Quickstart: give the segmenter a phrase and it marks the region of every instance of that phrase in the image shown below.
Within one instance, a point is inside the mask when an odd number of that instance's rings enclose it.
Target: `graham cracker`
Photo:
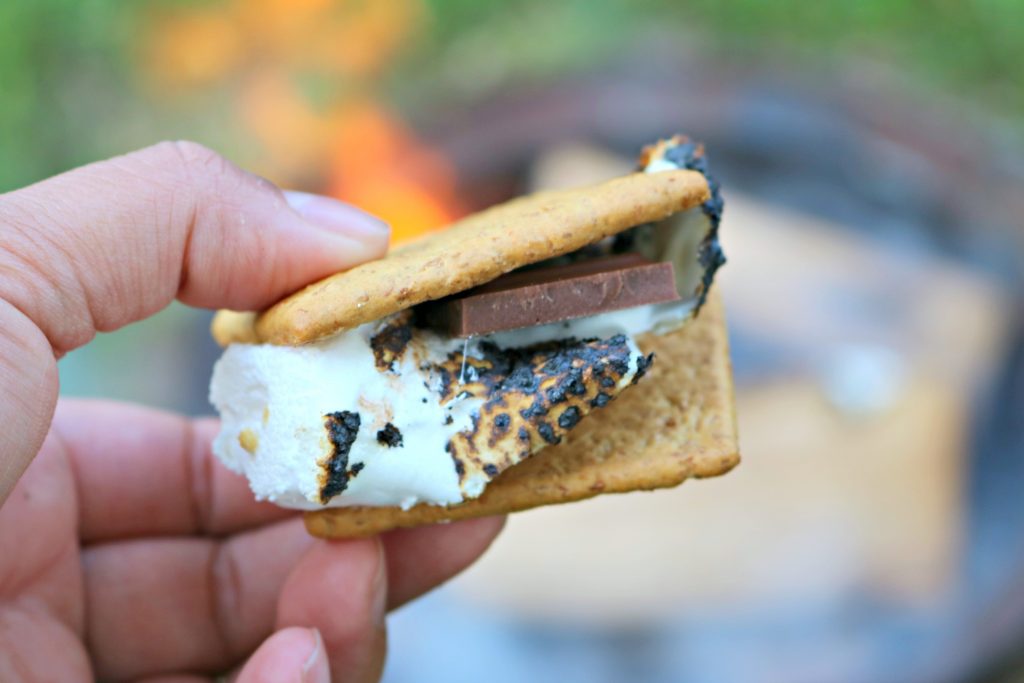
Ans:
[[[231,343],[247,343],[256,344],[261,342],[256,334],[255,325],[257,314],[253,312],[242,312],[226,310],[220,310],[214,315],[211,325],[211,334],[216,342],[224,347]]]
[[[508,513],[545,505],[576,501],[601,494],[674,487],[690,477],[708,477],[726,473],[739,462],[731,367],[723,307],[714,289],[698,317],[677,331],[661,336],[647,334],[637,340],[644,353],[655,352],[655,361],[649,376],[578,426],[561,444],[549,447],[496,477],[479,498],[448,507],[422,504],[405,511],[397,507],[343,507],[305,513],[305,524],[311,535],[327,538],[367,536],[397,528]]]
[[[211,329],[219,344],[260,341],[280,345],[301,345],[380,318],[429,300],[437,299],[472,288],[525,265],[570,252],[637,225],[658,220],[700,204],[710,197],[706,179],[697,171],[677,170],[649,174],[635,173],[594,186],[533,194],[510,201],[462,219],[446,229],[391,252],[386,257],[328,277],[282,300],[258,316],[220,312]]]

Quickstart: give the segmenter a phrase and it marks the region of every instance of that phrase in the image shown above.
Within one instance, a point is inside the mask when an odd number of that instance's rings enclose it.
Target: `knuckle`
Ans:
[[[203,188],[223,177],[233,175],[239,171],[222,156],[213,150],[199,143],[181,140],[182,141],[164,141],[140,152],[153,159],[156,165],[162,166],[181,180],[197,188]]]
[[[27,316],[44,332],[52,347],[60,353],[88,342],[94,335],[92,313],[88,310],[86,293],[75,274],[75,264],[71,253],[75,232],[57,209],[27,192],[19,192],[0,203],[0,300],[8,302]]]
[[[225,161],[217,152],[199,143],[185,140],[169,142],[173,150],[186,168],[217,169],[224,165]]]
[[[232,624],[236,621],[242,605],[245,589],[235,546],[230,540],[215,545],[211,553],[208,567],[211,589],[210,616],[218,638],[224,650],[236,656],[244,650],[236,641]]]
[[[181,461],[183,465],[188,486],[188,506],[192,515],[194,527],[201,533],[209,533],[212,504],[212,489],[210,485],[210,464],[203,444],[196,434],[192,420],[186,417],[181,417],[182,449]]]

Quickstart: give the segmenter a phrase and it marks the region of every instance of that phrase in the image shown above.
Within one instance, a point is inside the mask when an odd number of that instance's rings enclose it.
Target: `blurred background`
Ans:
[[[464,213],[531,189],[588,182],[628,170],[640,144],[679,130],[705,142],[727,198],[722,239],[730,262],[718,279],[729,312],[744,462],[730,475],[659,493],[616,496],[516,515],[491,552],[473,570],[394,616],[386,681],[735,682],[1024,681],[1024,328],[1020,298],[1024,203],[1024,3],[1013,0],[809,2],[756,0],[500,2],[469,0],[217,0],[122,2],[113,0],[5,0],[0,3],[0,192],[13,189],[74,166],[169,138],[196,139],[283,186],[333,194],[385,217],[401,240],[435,228]],[[153,319],[99,339],[60,362],[63,394],[129,399],[195,414],[209,413],[206,384],[218,351],[208,336],[209,313],[175,306]]]

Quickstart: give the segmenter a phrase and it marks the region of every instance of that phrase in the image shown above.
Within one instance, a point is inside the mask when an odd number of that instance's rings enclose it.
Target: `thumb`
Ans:
[[[385,250],[389,231],[383,223],[339,201],[303,194],[285,194],[267,181],[239,169],[215,153],[194,143],[165,143],[120,157],[81,168],[0,197],[0,297],[21,310],[43,331],[58,354],[88,342],[96,331],[112,330],[156,312],[176,297],[193,306],[250,309],[261,307],[316,278],[380,255]]]
[[[292,627],[277,632],[268,638],[248,660],[236,678],[234,683],[276,683],[284,681],[296,681],[302,683],[331,683],[328,661],[323,643],[318,630]]]
[[[0,197],[0,397],[0,499],[1,504],[44,438],[58,393],[55,358],[89,341],[97,331],[110,331],[160,310],[176,297],[193,306],[258,309],[315,279],[383,254],[390,232],[384,223],[338,201],[312,195],[283,193],[269,182],[241,170],[210,150],[191,142],[164,143],[121,157],[84,167]]]

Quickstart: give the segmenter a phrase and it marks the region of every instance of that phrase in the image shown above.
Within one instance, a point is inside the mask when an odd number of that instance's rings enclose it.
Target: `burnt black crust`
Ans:
[[[721,195],[719,182],[710,172],[704,151],[703,145],[690,141],[688,137],[679,135],[677,144],[666,149],[664,155],[665,159],[683,168],[701,173],[707,181],[711,197],[700,206],[710,223],[710,229],[698,247],[698,260],[704,270],[697,294],[698,298],[696,309],[697,313],[705,302],[716,272],[726,261],[719,239],[719,228],[724,208],[724,201]]]
[[[379,443],[390,448],[394,448],[403,446],[403,436],[399,429],[391,422],[387,422],[384,427],[377,432],[376,438]]]
[[[581,418],[581,414],[579,408],[575,406],[570,406],[558,417],[558,424],[562,429],[569,430],[576,426]]]
[[[637,367],[636,372],[630,384],[636,384],[648,371],[653,364],[654,360],[654,354],[653,352],[645,356],[642,355],[637,358]]]
[[[553,427],[548,422],[540,422],[537,426],[537,430],[540,436],[549,444],[555,445],[561,442],[561,437],[555,434]]]
[[[609,380],[613,387],[630,369],[630,350],[625,335],[616,335],[606,340],[569,338],[512,349],[502,349],[490,342],[482,342],[479,347],[487,366],[477,368],[478,380],[484,384],[491,399],[483,407],[482,412],[490,412],[490,408],[499,406],[507,393],[528,394],[534,398],[527,407],[519,411],[520,415],[538,429],[538,433],[547,443],[556,443],[553,428],[543,420],[554,406],[575,397],[585,396],[588,388],[583,374],[589,368],[599,383],[605,385]],[[507,430],[507,415],[501,414],[491,422],[498,437]],[[556,377],[554,384],[542,391],[541,386]]]
[[[382,372],[393,371],[395,361],[400,360],[412,337],[411,315],[407,313],[395,318],[373,336],[370,341],[370,346],[374,354],[376,367]]]
[[[362,470],[364,464],[358,463],[351,468],[348,467],[348,458],[351,447],[357,437],[361,424],[361,418],[358,412],[348,411],[340,411],[324,415],[325,429],[332,448],[331,454],[322,466],[324,471],[319,494],[321,504],[326,504],[335,496],[340,494],[347,488],[349,481]]]
[[[485,467],[483,454],[504,443],[507,449],[500,461],[493,462],[499,472],[528,456],[541,446],[560,443],[567,432],[576,427],[590,408],[604,406],[611,398],[601,387],[615,393],[633,368],[631,347],[626,335],[615,335],[604,340],[567,338],[516,348],[502,348],[489,341],[478,342],[476,356],[467,358],[467,375],[474,379],[461,385],[454,376],[462,366],[462,352],[454,350],[442,363],[430,368],[434,387],[440,386],[442,405],[466,393],[485,401],[473,414],[473,426],[454,435],[445,448],[455,461],[461,478]],[[513,434],[513,420],[519,424]]]

